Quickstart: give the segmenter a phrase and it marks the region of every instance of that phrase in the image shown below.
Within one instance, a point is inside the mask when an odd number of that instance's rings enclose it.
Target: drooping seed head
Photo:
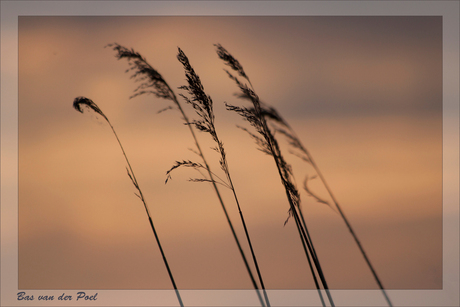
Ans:
[[[81,96],[74,98],[73,106],[76,110],[82,113],[83,113],[83,107],[86,107],[101,115],[102,116],[108,121],[108,119],[102,111],[91,99]]]
[[[153,94],[158,97],[176,102],[175,94],[172,91],[169,86],[158,71],[152,67],[142,55],[131,48],[132,49],[127,48],[116,43],[109,44],[105,47],[110,47],[117,52],[116,57],[118,59],[126,59],[131,67],[125,71],[134,73],[130,76],[141,84],[133,91],[135,92],[130,98],[145,94]]]

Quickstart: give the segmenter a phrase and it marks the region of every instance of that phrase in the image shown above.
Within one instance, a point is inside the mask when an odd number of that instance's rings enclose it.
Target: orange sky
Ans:
[[[184,72],[176,57],[178,46],[185,52],[215,104],[216,128],[227,152],[230,169],[267,289],[315,289],[293,222],[282,225],[287,217],[288,204],[273,160],[256,149],[254,142],[235,125],[250,126],[236,115],[225,110],[223,101],[239,105],[244,102],[235,98],[236,87],[223,71],[224,65],[217,57],[213,44],[220,43],[242,63],[261,99],[276,108],[295,130],[316,161],[357,234],[387,289],[442,289],[443,178],[442,81],[442,26],[440,17],[58,17],[19,17],[19,232],[18,287],[24,289],[169,289],[171,285],[143,208],[126,173],[124,158],[109,127],[103,119],[88,112],[79,115],[71,106],[74,97],[85,96],[94,100],[109,118],[122,142],[146,199],[178,286],[182,289],[251,289],[250,282],[212,187],[205,183],[187,182],[200,174],[188,168],[176,170],[171,181],[164,185],[165,173],[176,160],[200,160],[190,149],[195,145],[178,112],[171,110],[157,115],[168,103],[150,95],[129,99],[137,85],[123,72],[129,67],[126,61],[116,59],[106,44],[115,42],[139,52],[160,72],[173,89],[185,84]],[[308,225],[329,285],[333,289],[377,289],[377,285],[339,215],[325,205],[314,202],[301,188],[305,175],[314,175],[313,169],[289,153],[287,143],[282,141],[282,150],[287,161],[292,164]],[[249,252],[231,191],[220,188],[229,213],[248,256]],[[208,148],[214,145],[207,134],[197,133],[213,170],[220,175],[217,154]],[[311,187],[325,199],[328,195],[316,178]],[[186,105],[186,113],[193,118],[193,110]]]
[[[136,85],[123,71],[129,67],[125,61],[117,61],[106,43],[116,42],[139,51],[165,78],[174,88],[184,84],[183,72],[175,57],[178,45],[186,53],[215,104],[217,129],[227,149],[229,164],[268,287],[274,289],[302,289],[314,287],[292,223],[283,227],[288,207],[273,161],[256,150],[251,140],[234,126],[244,124],[237,116],[224,110],[223,101],[240,104],[232,95],[237,89],[222,71],[223,65],[214,53],[213,43],[221,43],[243,64],[261,98],[276,107],[291,123],[314,156],[351,221],[387,287],[391,289],[441,288],[442,140],[441,19],[433,17],[364,17],[360,18],[282,17],[155,17],[150,18],[66,17],[20,17],[19,26],[19,286],[27,289],[81,288],[126,289],[170,288],[169,282],[141,203],[133,194],[134,190],[125,172],[123,157],[107,124],[91,114],[79,115],[71,106],[74,97],[82,95],[93,99],[111,120],[126,150],[148,202],[179,286],[186,289],[238,289],[251,287],[212,188],[206,184],[190,183],[185,180],[199,174],[187,168],[176,171],[171,182],[164,186],[165,173],[176,160],[198,159],[189,149],[193,143],[177,112],[155,113],[168,104],[151,96],[128,99]],[[303,195],[303,207],[331,289],[366,289],[377,287],[337,213]],[[286,157],[293,165],[299,189],[307,172],[314,173],[284,148]],[[231,193],[222,191],[240,238],[244,237]],[[209,149],[206,154],[217,171],[217,155]],[[205,148],[212,145],[207,135],[199,134]],[[314,188],[327,197],[318,183]]]

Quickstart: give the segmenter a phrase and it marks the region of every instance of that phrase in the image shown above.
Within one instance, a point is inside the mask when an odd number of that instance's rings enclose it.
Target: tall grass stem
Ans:
[[[210,167],[204,155],[192,126],[175,93],[164,79],[139,53],[115,43],[106,45],[106,47],[112,47],[117,53],[116,57],[119,59],[126,58],[131,66],[127,71],[134,70],[134,74],[130,78],[137,78],[141,83],[135,91],[133,97],[144,94],[153,94],[157,97],[172,101],[179,111],[192,136],[199,154],[208,173],[211,182],[223,211],[231,232],[239,251],[252,284],[263,307],[265,307],[264,302],[258,290],[259,289],[249,265],[234,228],[219,190],[216,184]]]
[[[242,92],[241,97],[245,98],[251,101],[253,105],[253,109],[233,106],[227,104],[227,109],[238,113],[252,125],[261,136],[261,138],[253,134],[250,135],[255,138],[262,151],[270,155],[274,158],[276,166],[286,193],[290,208],[288,213],[294,217],[296,224],[305,252],[308,262],[309,260],[309,252],[313,260],[316,270],[325,289],[332,307],[334,305],[325,278],[311,240],[305,223],[303,228],[296,209],[300,204],[300,196],[291,178],[291,171],[290,167],[285,161],[281,153],[281,151],[275,138],[268,127],[258,96],[255,92],[249,78],[244,71],[240,63],[224,48],[220,44],[216,44],[218,57],[223,60],[225,64],[229,66],[241,76],[247,80],[251,86],[250,89],[246,84],[242,84],[237,78],[227,71],[230,78],[235,82]],[[310,265],[310,267],[314,279],[315,272]],[[305,248],[306,245],[308,252]]]
[[[87,107],[91,109],[105,118],[111,129],[116,138],[128,166],[127,171],[128,171],[128,175],[139,194],[135,195],[139,197],[143,204],[147,214],[151,228],[153,232],[163,260],[178,300],[181,307],[184,306],[173,276],[162,247],[157,233],[154,226],[149,210],[144,197],[127,156],[119,138],[114,128],[107,117],[97,105],[90,99],[83,97],[77,97],[74,101],[73,105],[76,110],[83,113],[82,105]]]
[[[212,148],[220,154],[220,164],[221,170],[225,173],[227,180],[226,186],[232,190],[233,194],[251,253],[253,260],[259,279],[260,284],[268,307],[270,304],[261,273],[246,224],[232,179],[231,177],[225,150],[222,142],[219,138],[215,126],[215,117],[213,109],[213,102],[210,96],[205,93],[203,84],[193,68],[184,52],[180,48],[177,57],[184,67],[186,79],[187,79],[188,85],[179,87],[183,90],[186,90],[190,97],[181,94],[181,95],[187,103],[191,105],[199,117],[199,119],[192,122],[199,131],[206,132],[210,134],[213,140],[217,145]]]
[[[302,160],[310,164],[313,168],[320,179],[341,217],[345,223],[347,228],[351,234],[372,274],[382,293],[388,305],[392,307],[392,303],[384,287],[362,245],[351,225],[345,215],[323,175],[310,153],[300,140],[291,126],[280,116],[276,110],[271,107],[265,111],[272,116],[269,116],[286,127],[290,132],[280,131],[287,136],[292,146],[300,150],[305,156],[300,156]],[[329,203],[312,194],[306,186],[306,181],[303,188],[319,202],[321,202],[329,205]],[[303,215],[301,211],[302,220],[303,219]]]

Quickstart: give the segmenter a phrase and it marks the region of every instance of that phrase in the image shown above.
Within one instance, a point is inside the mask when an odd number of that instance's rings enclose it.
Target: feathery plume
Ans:
[[[199,119],[191,122],[199,131],[209,133],[217,146],[212,148],[213,149],[220,154],[220,158],[219,163],[222,170],[225,173],[227,180],[224,184],[232,190],[234,197],[240,216],[248,243],[250,248],[254,263],[264,295],[267,306],[270,306],[269,300],[265,288],[258,264],[245,221],[231,177],[226,157],[224,146],[218,137],[214,122],[215,122],[215,117],[213,111],[213,102],[210,96],[205,93],[204,88],[200,79],[193,68],[184,52],[179,47],[177,58],[184,67],[187,84],[179,88],[187,92],[188,96],[180,94],[188,104],[192,105]],[[210,181],[205,179],[193,180],[196,182]]]
[[[233,236],[254,288],[257,290],[258,288],[242,248],[231,221],[217,185],[218,181],[214,180],[214,174],[209,166],[203,153],[200,145],[192,127],[194,125],[189,120],[174,92],[158,71],[155,70],[139,53],[115,43],[107,45],[117,52],[116,58],[120,59],[124,58],[128,60],[130,67],[126,72],[135,71],[131,77],[137,82],[141,82],[135,93],[131,98],[143,94],[153,94],[157,97],[172,101],[176,109],[180,111],[185,124],[189,129],[195,143],[197,151],[195,151],[201,158],[208,173],[208,178],[196,179],[196,181],[209,181],[212,185],[215,191]],[[166,183],[171,177],[171,168],[167,173]],[[256,292],[262,305],[265,306],[258,292]],[[205,125],[199,125],[198,129],[205,129]],[[195,169],[199,170],[200,167]],[[159,112],[164,111],[164,109]],[[195,179],[190,180],[195,181]]]
[[[316,275],[311,263],[310,256],[313,261],[317,272],[328,296],[331,305],[335,306],[331,296],[311,239],[307,227],[305,223],[301,224],[300,217],[301,212],[300,205],[300,195],[294,183],[291,166],[285,160],[282,154],[277,141],[273,134],[268,127],[264,110],[258,96],[255,92],[251,83],[239,63],[236,59],[220,45],[216,45],[218,56],[229,66],[248,81],[251,86],[251,88],[246,84],[241,83],[238,78],[225,70],[229,77],[234,81],[241,91],[241,97],[251,101],[253,108],[244,108],[227,105],[227,109],[238,113],[254,127],[264,141],[263,146],[266,147],[268,153],[274,158],[276,166],[286,193],[289,205],[288,217],[284,224],[287,223],[290,217],[294,217],[295,221],[308,262],[323,306],[325,306],[316,277]],[[233,64],[238,62],[238,65]]]
[[[133,49],[129,49],[116,43],[106,45],[106,47],[110,47],[117,52],[116,57],[118,60],[122,59],[126,59],[131,67],[126,70],[126,72],[132,72],[131,78],[140,83],[140,85],[133,91],[135,92],[130,98],[145,94],[152,94],[159,98],[170,100],[177,103],[175,95],[160,73],[149,64],[146,59]]]

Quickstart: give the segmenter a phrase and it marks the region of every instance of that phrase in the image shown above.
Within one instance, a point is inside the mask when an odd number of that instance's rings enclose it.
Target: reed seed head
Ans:
[[[250,81],[243,68],[239,61],[234,58],[226,49],[219,44],[214,44],[215,48],[216,47],[219,58],[223,60],[225,64],[232,68],[235,71],[242,77],[244,77],[250,84]]]
[[[132,98],[144,94],[153,94],[159,98],[162,98],[176,102],[174,94],[160,73],[149,64],[145,58],[133,49],[129,49],[116,43],[106,45],[106,47],[110,47],[117,52],[116,57],[118,59],[127,59],[130,67],[126,72],[134,71],[130,77],[141,83],[134,91],[136,93],[129,98]]]
[[[213,103],[211,97],[204,92],[204,88],[201,81],[199,77],[194,70],[184,52],[178,47],[178,53],[177,57],[180,62],[183,66],[185,71],[186,78],[188,85],[179,87],[179,89],[186,90],[191,97],[192,98],[188,98],[183,95],[181,95],[185,100],[188,103],[192,105],[196,112],[202,119],[201,121],[195,122],[195,124],[199,130],[205,129],[205,131],[210,132],[214,124]]]
[[[200,118],[199,120],[193,120],[191,123],[200,131],[209,133],[218,146],[211,148],[222,155],[219,163],[222,170],[229,176],[228,171],[228,167],[226,159],[226,155],[223,144],[218,138],[214,123],[215,117],[213,111],[213,102],[210,96],[206,95],[201,80],[194,70],[184,52],[179,48],[177,57],[184,67],[186,78],[188,85],[186,86],[181,86],[180,89],[187,91],[190,96],[190,98],[184,95],[180,94],[189,105],[190,103]]]
[[[82,113],[83,113],[83,107],[89,108],[90,109],[104,117],[108,122],[108,119],[102,111],[91,99],[81,96],[74,98],[73,106],[76,110]]]
[[[277,166],[281,180],[285,188],[290,204],[289,214],[285,224],[294,213],[295,208],[300,206],[300,195],[295,185],[291,166],[287,164],[282,154],[277,141],[273,134],[268,127],[266,118],[272,118],[285,124],[277,112],[273,109],[268,108],[263,105],[255,91],[246,84],[241,83],[238,78],[230,73],[229,71],[225,70],[228,75],[237,85],[241,92],[239,96],[252,102],[252,108],[240,107],[226,104],[227,110],[234,111],[240,115],[252,125],[260,135],[260,137],[252,133],[249,133],[259,146],[259,149],[273,157]],[[251,84],[240,63],[220,45],[216,45],[218,55],[223,61]]]
[[[176,161],[174,165],[166,172],[167,177],[165,181],[166,184],[169,180],[170,179],[172,179],[171,174],[172,171],[180,167],[189,167],[193,168],[197,170],[201,169],[205,169],[205,168],[202,164],[193,162],[189,160],[185,160],[181,161]]]

